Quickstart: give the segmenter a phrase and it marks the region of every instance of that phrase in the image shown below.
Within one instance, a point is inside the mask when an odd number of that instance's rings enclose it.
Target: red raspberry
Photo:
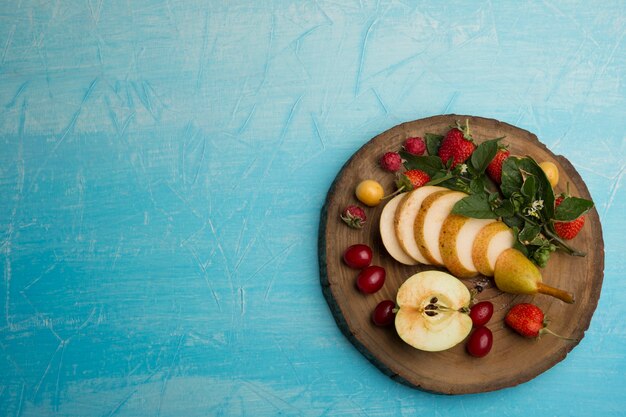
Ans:
[[[398,171],[402,166],[402,160],[400,155],[396,152],[386,152],[380,159],[379,163],[382,169],[392,172]]]
[[[421,137],[410,137],[412,138],[407,138],[404,144],[404,149],[409,153],[413,155],[417,155],[418,156],[424,154],[426,149],[426,145],[424,141]]]
[[[360,207],[353,205],[348,205],[343,211],[340,216],[343,221],[349,226],[357,229],[362,228],[366,221],[366,215],[364,210]]]

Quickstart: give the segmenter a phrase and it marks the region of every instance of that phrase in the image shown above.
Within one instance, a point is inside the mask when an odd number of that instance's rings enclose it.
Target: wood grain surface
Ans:
[[[350,158],[338,174],[329,191],[321,213],[319,236],[320,279],[324,295],[341,330],[362,354],[387,375],[405,384],[428,391],[446,394],[461,394],[493,391],[525,382],[547,370],[565,358],[584,336],[600,296],[604,266],[604,248],[601,226],[595,208],[588,213],[585,227],[572,242],[573,246],[587,252],[587,257],[572,257],[562,253],[554,253],[543,273],[545,283],[562,288],[575,294],[576,303],[569,305],[545,295],[518,296],[500,292],[489,278],[481,276],[464,281],[469,288],[483,288],[476,301],[490,300],[494,305],[495,313],[488,325],[494,336],[493,350],[486,357],[479,359],[466,355],[464,342],[445,352],[432,353],[416,350],[402,341],[392,328],[378,328],[371,323],[370,315],[377,303],[385,299],[394,299],[398,288],[404,280],[419,271],[435,268],[428,266],[405,266],[394,260],[386,251],[380,239],[378,221],[384,204],[366,209],[368,220],[365,228],[358,230],[347,228],[338,215],[346,205],[357,203],[353,190],[359,181],[370,178],[380,181],[387,194],[394,190],[393,175],[377,167],[377,159],[386,151],[399,149],[406,137],[421,136],[428,132],[442,134],[457,120],[469,119],[473,135],[477,142],[505,135],[504,143],[509,144],[512,155],[528,155],[539,161],[553,161],[560,169],[560,179],[554,193],[563,192],[568,182],[571,194],[590,199],[590,195],[583,180],[566,158],[552,154],[532,133],[496,120],[462,115],[442,115],[404,123],[377,136],[367,143]],[[341,261],[343,250],[355,243],[369,244],[374,250],[373,264],[386,268],[387,276],[383,289],[372,295],[363,295],[355,288],[355,279],[358,272],[347,267]],[[549,327],[557,333],[578,340],[573,342],[546,335],[537,340],[523,339],[505,326],[503,319],[510,306],[521,302],[532,302],[541,308],[550,322]]]

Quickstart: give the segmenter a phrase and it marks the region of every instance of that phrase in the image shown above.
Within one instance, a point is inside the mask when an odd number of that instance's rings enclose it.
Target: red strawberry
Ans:
[[[396,172],[401,168],[402,164],[402,160],[400,155],[396,152],[386,152],[380,159],[379,163],[381,168],[388,171],[392,172]]]
[[[544,317],[544,314],[540,308],[535,305],[528,303],[520,303],[511,308],[505,317],[505,323],[511,328],[519,334],[528,338],[535,338],[545,333],[549,333],[558,337],[569,340],[574,340],[557,335],[547,328],[547,324]]]
[[[466,127],[464,128],[459,127],[450,129],[442,141],[439,148],[438,155],[446,165],[451,158],[452,160],[451,168],[466,161],[474,151],[476,147],[470,135],[468,126],[466,121]]]
[[[499,184],[501,183],[502,167],[503,162],[510,156],[510,150],[502,148],[504,149],[499,149],[492,161],[488,164],[486,171],[489,177],[494,181]]]
[[[354,205],[350,205],[344,209],[340,216],[343,221],[349,226],[357,229],[362,228],[366,221],[366,215],[364,210],[360,207]]]
[[[400,175],[396,183],[398,190],[409,191],[420,187],[424,185],[430,181],[430,176],[426,172],[416,169],[412,169],[414,170],[409,170]]]
[[[574,220],[567,222],[554,222],[554,227],[556,232],[559,237],[566,240],[570,240],[577,236],[577,235],[585,224],[585,216],[583,215]],[[555,207],[558,207],[564,199],[564,196],[559,196],[555,202]]]
[[[544,315],[541,309],[533,304],[526,303],[522,303],[514,306],[510,309],[505,318],[505,323],[515,331],[521,335],[528,338],[534,338],[539,336],[545,327],[544,319]]]
[[[418,156],[424,153],[426,149],[426,145],[424,141],[421,137],[410,137],[412,138],[407,138],[404,144],[404,149],[409,153],[413,155],[417,155]]]

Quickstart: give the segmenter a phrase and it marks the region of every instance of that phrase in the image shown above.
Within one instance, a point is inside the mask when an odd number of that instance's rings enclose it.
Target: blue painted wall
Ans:
[[[0,4],[0,416],[268,415],[345,416],[421,415],[621,415],[626,405],[624,249],[625,244],[623,181],[626,135],[626,3],[619,1],[292,1],[111,1],[97,0],[42,2],[24,0]],[[392,382],[362,357],[338,330],[320,290],[316,246],[319,211],[332,180],[346,159],[368,139],[401,122],[442,113],[472,114],[496,118],[534,132],[553,152],[567,156],[585,179],[603,222],[607,267],[601,300],[586,337],[563,362],[523,386],[482,395],[443,397],[420,392]]]

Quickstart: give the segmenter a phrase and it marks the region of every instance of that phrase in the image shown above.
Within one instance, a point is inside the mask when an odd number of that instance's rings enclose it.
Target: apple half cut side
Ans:
[[[396,210],[394,220],[394,228],[398,242],[406,254],[420,263],[425,264],[432,264],[429,260],[424,257],[419,249],[415,240],[414,229],[414,224],[416,217],[424,199],[436,192],[448,191],[448,189],[437,186],[424,186],[406,193]]]
[[[474,241],[481,230],[487,225],[496,221],[493,219],[479,219],[450,214],[445,220],[442,226],[439,238],[439,247],[442,259],[445,266],[453,275],[459,278],[470,278],[475,276],[479,273],[472,259],[472,252]]]
[[[494,275],[494,270],[496,262],[501,253],[514,246],[514,235],[511,229],[501,221],[497,221],[482,228],[476,237],[472,249],[472,259],[477,270],[482,274],[490,277]]]
[[[383,245],[389,254],[397,261],[406,265],[414,265],[418,264],[418,261],[411,257],[405,252],[397,238],[394,223],[394,219],[396,214],[396,210],[407,193],[402,193],[392,198],[384,207],[380,217],[379,225],[380,233]]]
[[[467,196],[465,193],[446,189],[446,191],[439,191],[428,196],[423,201],[415,219],[414,226],[414,238],[421,253],[428,263],[439,266],[445,265],[439,249],[439,239],[442,227],[444,222],[449,215],[453,207],[458,201]]]
[[[418,273],[407,279],[399,288],[396,299],[398,311],[395,318],[395,327],[398,334],[403,341],[419,350],[435,352],[449,349],[464,340],[472,329],[472,321],[468,314],[471,297],[469,290],[460,280],[445,272],[433,270]]]

